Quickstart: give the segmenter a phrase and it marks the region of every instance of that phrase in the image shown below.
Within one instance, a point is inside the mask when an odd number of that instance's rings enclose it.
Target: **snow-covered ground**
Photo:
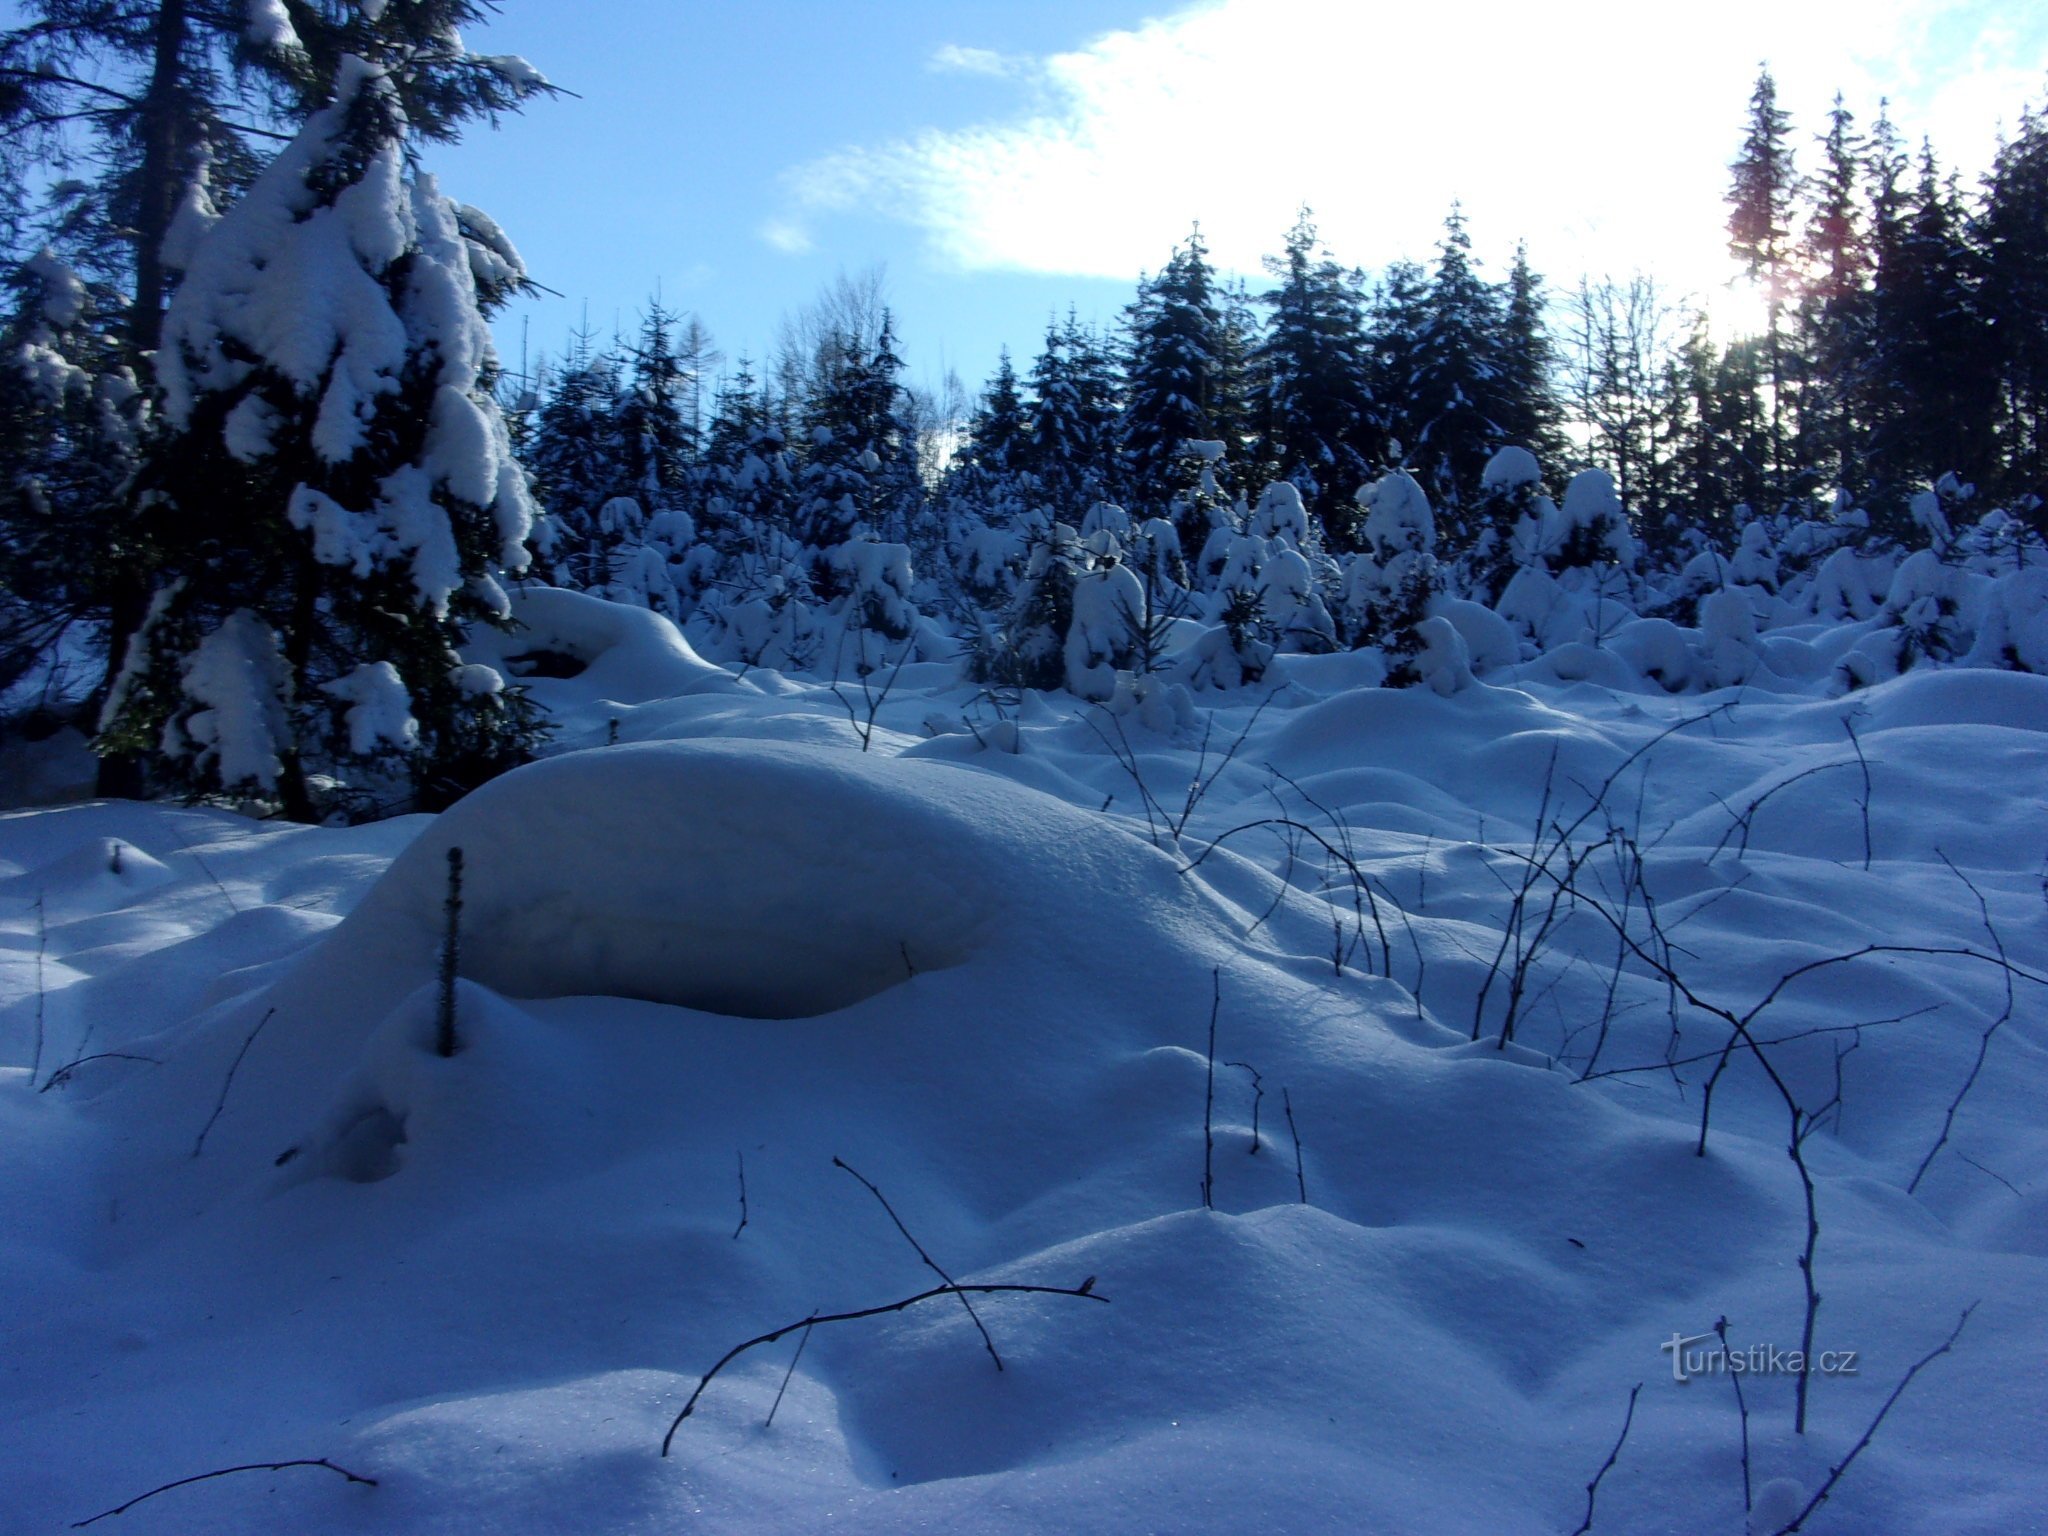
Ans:
[[[1702,1093],[1730,1032],[1619,947],[1604,905],[1702,1001],[1745,1013],[1795,966],[1875,944],[1973,950],[1978,956],[1875,953],[1795,980],[1751,1027],[1803,1111],[1819,1216],[1817,1350],[1855,1352],[1853,1374],[1815,1375],[1804,1437],[1787,1373],[1743,1380],[1758,1529],[1796,1515],[1909,1369],[1977,1305],[1954,1350],[1921,1372],[1807,1530],[2011,1534],[2048,1529],[2048,1122],[2043,989],[2024,979],[1940,1150],[1908,1193],[2007,999],[1992,951],[2048,973],[2048,677],[1922,669],[1836,700],[1807,685],[1669,696],[1564,679],[1552,658],[1453,691],[1374,689],[1374,657],[1289,657],[1279,685],[1105,710],[1059,694],[990,699],[940,664],[910,664],[872,715],[860,688],[721,672],[653,616],[563,595],[526,614],[576,676],[530,680],[559,723],[558,755],[493,783],[440,817],[311,830],[168,806],[84,804],[0,816],[0,1530],[56,1531],[174,1479],[241,1464],[327,1457],[375,1486],[314,1466],[233,1475],[171,1490],[96,1528],[142,1532],[1119,1531],[1570,1532],[1640,1382],[1627,1441],[1598,1487],[1596,1531],[1743,1532],[1742,1418],[1727,1374],[1676,1382],[1668,1341],[1726,1327],[1733,1348],[1800,1346],[1806,1213],[1784,1099],[1747,1053],[1717,1083],[1701,1157]],[[731,1346],[809,1316],[888,1304],[941,1283],[838,1157],[875,1184],[932,1260],[960,1284],[1093,1285],[1091,1296],[985,1294],[974,1302],[1003,1370],[955,1297],[787,1338],[736,1358],[659,1452],[687,1395]],[[457,1054],[433,1050],[448,849],[465,861]],[[1539,821],[1573,832],[1579,902],[1539,877],[1511,927]]]

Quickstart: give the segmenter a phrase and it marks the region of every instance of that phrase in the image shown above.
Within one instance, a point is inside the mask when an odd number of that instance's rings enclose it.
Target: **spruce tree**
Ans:
[[[1869,262],[1862,217],[1863,141],[1855,132],[1854,117],[1837,94],[1826,133],[1820,139],[1822,170],[1806,184],[1809,205],[1801,253],[1808,274],[1799,301],[1797,331],[1804,386],[1801,390],[1797,461],[1830,475],[1834,485],[1847,486],[1857,475],[1856,431],[1850,396],[1856,349],[1866,321],[1864,313]]]
[[[970,422],[966,452],[967,461],[994,477],[1006,477],[1018,469],[1026,456],[1029,424],[1015,369],[1006,346],[1000,350],[997,372],[983,393],[978,409]]]
[[[695,428],[684,411],[685,368],[673,341],[676,316],[652,300],[635,344],[628,351],[624,389],[616,413],[622,482],[649,511],[680,505],[699,451]]]
[[[1350,546],[1358,492],[1370,473],[1374,434],[1365,337],[1364,296],[1358,274],[1344,270],[1322,249],[1306,206],[1286,238],[1283,254],[1265,263],[1277,284],[1259,297],[1271,309],[1265,342],[1256,355],[1260,428],[1257,458],[1265,475],[1294,483],[1308,508],[1344,548]]]
[[[1219,375],[1222,326],[1214,277],[1198,227],[1175,250],[1162,273],[1140,284],[1138,295],[1126,312],[1128,389],[1123,416],[1123,454],[1133,500],[1139,508],[1154,515],[1167,511],[1178,487],[1177,463],[1189,442],[1216,439],[1215,393]]]
[[[1742,263],[1749,279],[1762,287],[1767,313],[1766,341],[1769,377],[1770,462],[1767,473],[1776,492],[1786,461],[1783,421],[1786,391],[1782,323],[1789,292],[1790,221],[1796,180],[1793,155],[1789,145],[1790,117],[1776,105],[1775,83],[1767,67],[1761,70],[1751,97],[1745,140],[1731,171],[1728,230],[1730,252]]]
[[[1423,329],[1413,378],[1411,410],[1415,435],[1406,459],[1437,511],[1445,544],[1456,554],[1467,548],[1476,530],[1466,527],[1464,509],[1479,486],[1481,470],[1506,436],[1498,417],[1502,396],[1501,338],[1503,329],[1497,294],[1477,273],[1461,209],[1453,205],[1439,249],[1439,259],[1422,304]]]
[[[1399,260],[1388,265],[1370,303],[1367,333],[1369,395],[1375,406],[1369,442],[1387,466],[1409,462],[1428,420],[1420,412],[1420,380],[1429,344],[1429,275],[1419,264]],[[1369,460],[1376,454],[1362,447]]]
[[[19,217],[51,170],[67,170],[82,124],[97,175],[60,177],[49,230],[64,259],[123,294],[124,319],[110,364],[144,379],[176,277],[179,250],[256,175],[266,137],[299,123],[323,104],[342,60],[354,56],[384,67],[413,135],[450,141],[467,118],[510,110],[552,86],[520,58],[474,55],[461,45],[460,29],[485,19],[488,0],[415,0],[403,6],[336,0],[294,0],[289,6],[161,0],[135,4],[82,4],[72,0],[24,0],[24,25],[0,35],[0,209],[1,233],[18,239],[26,221]],[[105,694],[150,597],[149,545],[116,504],[97,511],[107,533],[100,599],[107,636]],[[105,795],[140,792],[139,769],[128,754],[111,751],[101,758],[100,789]]]
[[[1984,269],[1981,308],[1992,325],[1998,386],[1997,424],[2000,470],[1995,489],[2013,505],[2027,510],[2035,529],[2048,531],[2048,409],[2048,329],[2041,321],[2048,313],[2048,121],[2040,111],[2023,113],[2016,135],[2000,149],[1987,180],[1981,228]]]
[[[479,298],[500,297],[521,279],[505,245],[481,254],[430,176],[407,168],[402,95],[383,69],[351,58],[342,62],[332,99],[198,243],[165,319],[158,366],[164,426],[133,482],[134,524],[150,553],[155,590],[108,699],[101,749],[143,752],[167,786],[274,798],[296,820],[354,807],[316,794],[316,782],[350,781],[363,797],[409,782],[414,804],[432,810],[524,755],[535,734],[529,706],[489,668],[462,665],[457,648],[469,623],[503,623],[510,607],[492,572],[523,566],[532,506],[491,393],[496,365]],[[495,274],[480,296],[476,270]]]
[[[1566,456],[1567,446],[1562,429],[1562,410],[1557,394],[1555,350],[1545,321],[1546,300],[1543,279],[1530,268],[1525,244],[1518,242],[1511,270],[1499,296],[1501,323],[1495,417],[1506,442],[1529,449],[1542,463],[1557,463]]]
[[[613,498],[635,493],[620,414],[622,395],[620,361],[612,351],[596,349],[594,334],[585,326],[571,333],[567,353],[544,381],[542,402],[535,415],[526,460],[543,523],[535,532],[544,576],[575,588],[597,588],[607,580],[607,541],[600,525],[600,512]]]

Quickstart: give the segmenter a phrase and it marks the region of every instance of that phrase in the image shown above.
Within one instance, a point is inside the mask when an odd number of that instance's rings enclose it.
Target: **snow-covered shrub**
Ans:
[[[1711,594],[1701,602],[1697,675],[1703,686],[1710,688],[1735,687],[1750,680],[1761,664],[1755,615],[1748,597],[1742,591],[1730,589]]]
[[[1638,554],[1615,483],[1604,469],[1581,470],[1568,484],[1559,514],[1557,539],[1546,541],[1545,555],[1553,572],[1609,566],[1632,569]]]
[[[1413,626],[1417,649],[1407,663],[1407,669],[1415,683],[1428,686],[1440,695],[1449,696],[1475,683],[1470,654],[1462,634],[1446,617],[1430,617]]]
[[[2048,564],[2020,568],[1994,579],[1983,594],[1981,619],[1972,648],[1965,659],[1969,665],[2004,667],[2048,675]]]
[[[1146,628],[1145,591],[1136,576],[1119,561],[1111,559],[1096,568],[1079,574],[1072,585],[1072,612],[1064,647],[1065,687],[1078,696],[1103,702],[1115,694],[1119,671],[1127,671],[1137,663]]]
[[[1279,649],[1310,653],[1326,652],[1335,648],[1336,636],[1333,619],[1315,586],[1313,572],[1307,559],[1294,547],[1282,545],[1270,553],[1257,579],[1260,611]]]
[[[1305,552],[1313,548],[1309,515],[1297,486],[1285,479],[1269,484],[1261,494],[1251,514],[1248,532],[1261,539],[1285,543],[1295,550]]]
[[[1433,550],[1436,526],[1425,493],[1416,481],[1403,471],[1394,471],[1361,488],[1357,499],[1364,514],[1360,526],[1367,548],[1353,558],[1343,573],[1338,605],[1351,646],[1377,646],[1385,654],[1390,685],[1403,686],[1418,680],[1408,663],[1422,645],[1414,630],[1430,613],[1432,603],[1442,587],[1442,578]]]
[[[1464,589],[1477,600],[1489,604],[1497,600],[1524,553],[1533,554],[1541,542],[1539,531],[1557,519],[1556,507],[1543,495],[1540,464],[1528,449],[1510,445],[1497,450],[1484,467],[1474,516],[1478,530],[1473,546],[1462,557]]]
[[[1779,556],[1772,543],[1769,531],[1761,522],[1753,521],[1742,528],[1737,550],[1728,562],[1728,580],[1733,583],[1759,586],[1769,591],[1776,592],[1780,581]]]

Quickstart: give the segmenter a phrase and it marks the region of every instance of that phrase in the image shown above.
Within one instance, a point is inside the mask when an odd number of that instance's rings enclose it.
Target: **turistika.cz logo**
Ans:
[[[1684,1385],[1696,1376],[1733,1375],[1797,1375],[1807,1373],[1804,1351],[1757,1343],[1744,1349],[1729,1349],[1714,1331],[1689,1337],[1676,1333],[1657,1347],[1671,1356],[1673,1380]],[[1826,1375],[1859,1375],[1857,1350],[1829,1350],[1814,1354],[1812,1373]],[[1710,1339],[1718,1342],[1704,1348]]]

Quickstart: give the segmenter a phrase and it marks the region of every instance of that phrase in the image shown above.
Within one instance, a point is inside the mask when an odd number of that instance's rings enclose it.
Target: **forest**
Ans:
[[[415,151],[551,88],[529,65],[434,44],[469,7],[231,6],[55,8],[1,43],[9,288],[0,425],[0,681],[10,730],[74,727],[93,740],[103,792],[260,793],[300,820],[442,803],[533,751],[545,730],[518,689],[459,669],[465,627],[505,622],[504,583],[558,584],[665,613],[712,656],[831,676],[958,652],[980,680],[1106,697],[1110,673],[1157,671],[1175,625],[1211,625],[1234,681],[1256,680],[1272,652],[1377,647],[1393,682],[1416,681],[1414,625],[1445,598],[1497,607],[1536,650],[1549,591],[1516,575],[1576,572],[1615,613],[1689,622],[1708,593],[1735,586],[1839,619],[1869,620],[1914,549],[1994,577],[2041,560],[2047,397],[2048,125],[2027,105],[1981,185],[1968,188],[1878,111],[1867,129],[1839,98],[1822,131],[1796,132],[1765,69],[1731,139],[1727,245],[1761,303],[1757,334],[1715,335],[1706,306],[1639,275],[1545,283],[1523,250],[1501,281],[1483,278],[1455,203],[1433,261],[1364,274],[1326,251],[1307,208],[1257,282],[1217,272],[1195,226],[1106,332],[1058,317],[978,392],[906,389],[882,273],[849,277],[786,319],[772,357],[725,362],[702,321],[651,302],[630,336],[574,335],[562,355],[508,371],[487,322],[532,279],[489,214],[443,198]],[[1877,670],[1972,649],[1981,621],[1917,622]],[[284,319],[312,272],[333,291],[310,336]],[[321,107],[346,58],[373,62],[353,99]],[[1985,600],[1942,588],[1936,604],[1978,610]]]
[[[512,321],[549,275],[434,167],[449,144],[565,92],[525,58],[470,46],[541,9],[468,0],[21,0],[0,44],[0,1525],[184,1533],[1319,1531],[2007,1536],[2048,1526],[2036,1426],[2048,1419],[2048,1032],[2048,106],[2024,103],[1985,173],[1965,179],[1875,101],[1794,123],[1768,65],[1728,102],[1724,290],[1675,292],[1655,273],[1545,273],[1538,248],[1490,273],[1453,188],[1431,261],[1348,266],[1305,205],[1256,274],[1216,264],[1194,207],[1109,325],[1057,310],[979,386],[911,383],[887,273],[855,262],[748,357],[657,294],[619,335],[581,326],[537,359]]]

